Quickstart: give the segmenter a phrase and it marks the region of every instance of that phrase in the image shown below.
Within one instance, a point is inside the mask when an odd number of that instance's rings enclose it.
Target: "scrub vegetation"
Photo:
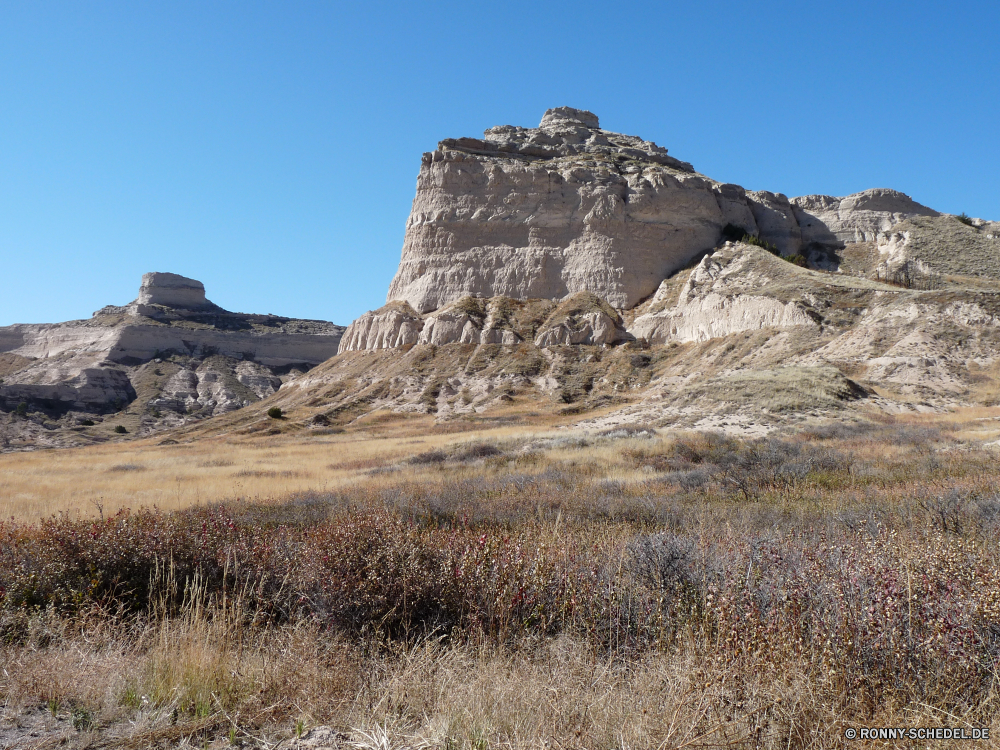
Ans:
[[[663,434],[645,425],[625,425],[600,432],[490,433],[392,445],[384,454],[352,459],[352,482],[257,500],[219,495],[169,511],[140,507],[8,521],[0,525],[0,693],[5,701],[8,735],[20,726],[68,746],[269,746],[324,724],[358,747],[835,747],[851,726],[985,726],[1000,731],[995,684],[1000,653],[1000,506],[995,458],[980,417],[814,426],[778,437],[743,439],[713,433]],[[103,471],[109,482],[149,480],[144,461],[132,457]],[[227,468],[220,453],[202,451],[201,462]],[[286,460],[284,472],[306,471]]]

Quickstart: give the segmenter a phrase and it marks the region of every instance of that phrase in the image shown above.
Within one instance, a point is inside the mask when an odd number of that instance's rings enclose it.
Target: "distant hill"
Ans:
[[[105,306],[88,319],[50,325],[16,325],[0,328],[0,409],[7,414],[1,423],[6,449],[79,444],[122,435],[146,434],[240,408],[275,393],[284,383],[335,354],[344,328],[327,322],[228,312],[207,300],[202,283],[170,273],[145,273],[137,300],[125,306]],[[125,428],[126,433],[114,432],[115,427]]]

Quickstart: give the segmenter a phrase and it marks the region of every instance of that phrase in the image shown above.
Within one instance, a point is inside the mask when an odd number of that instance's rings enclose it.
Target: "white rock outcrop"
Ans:
[[[272,393],[282,383],[275,372],[292,368],[307,369],[335,355],[344,329],[331,323],[228,312],[208,301],[202,283],[176,274],[152,273],[143,275],[138,299],[127,305],[102,307],[91,319],[39,325],[22,324],[0,328],[0,354],[11,354],[24,364],[6,375],[0,385],[0,408],[11,408],[21,401],[38,404],[54,413],[68,410],[101,411],[135,399],[138,393],[130,380],[141,366],[153,360],[178,358],[186,362],[184,371],[197,372],[194,398],[207,413],[230,410]],[[185,411],[192,409],[189,399],[170,396],[159,395],[165,409],[169,403],[183,403]],[[174,378],[162,386],[170,392]],[[173,384],[182,389],[183,376]]]
[[[492,300],[486,302],[483,313],[463,309],[462,302],[477,302],[464,297],[459,303],[446,307],[427,316],[419,337],[419,343],[441,345],[450,343],[499,344],[514,345],[522,338],[495,316],[496,310]]]
[[[141,305],[160,305],[173,308],[195,310],[217,307],[207,300],[202,282],[172,273],[152,272],[143,274],[138,298],[136,302]]]
[[[759,270],[752,269],[755,259],[768,262],[767,254],[756,248],[737,243],[704,258],[692,272],[682,288],[676,304],[655,312],[638,316],[629,328],[629,333],[654,345],[661,345],[673,341],[682,342],[701,341],[750,330],[804,326],[819,327],[802,301],[786,301],[747,291],[755,285],[763,286],[767,280]],[[653,305],[660,301],[654,296]]]
[[[231,370],[219,366],[218,360],[210,359],[182,369],[170,376],[165,383],[158,397],[151,400],[148,405],[151,409],[181,413],[205,412],[213,415],[237,410],[257,399],[262,399],[274,394],[281,386],[281,380],[268,369],[254,362],[241,362]]]
[[[541,327],[534,341],[535,345],[541,348],[559,345],[610,345],[635,339],[626,331],[620,315],[608,303],[590,292],[578,292],[563,300]]]
[[[423,318],[405,302],[392,302],[376,310],[365,313],[349,325],[340,342],[338,352],[372,350],[394,348],[417,343],[424,324]]]
[[[502,126],[486,129],[483,138],[444,139],[434,152],[424,154],[399,266],[386,300],[406,302],[422,315],[470,295],[478,298],[559,299],[579,291],[593,292],[618,309],[628,309],[655,292],[661,280],[704,251],[717,245],[727,224],[773,244],[787,257],[816,246],[841,247],[845,242],[870,241],[910,216],[937,214],[895,190],[873,189],[842,198],[812,196],[790,199],[781,194],[719,183],[695,172],[691,165],[669,156],[665,148],[640,138],[601,130],[596,114],[563,106],[546,112],[538,128]]]
[[[867,190],[842,198],[819,195],[812,195],[793,198],[791,202],[800,231],[803,242],[832,246],[840,246],[851,243],[877,241],[896,225],[914,216],[939,216],[937,212],[912,200],[909,196],[894,190],[877,188]]]
[[[557,304],[546,300],[515,301],[505,297],[486,299],[466,297],[425,316],[418,315],[406,302],[392,302],[381,308],[363,315],[350,325],[341,341],[340,352],[390,349],[412,344],[443,345],[456,343],[482,345],[492,344],[511,345],[532,340],[538,348],[566,344],[609,345],[633,339],[625,329],[620,314],[606,302],[590,292],[580,292],[568,296]],[[515,321],[526,305],[532,307],[533,324],[528,320]]]
[[[45,359],[70,354],[97,354],[111,362],[126,364],[149,360],[160,354],[171,352],[198,357],[215,354],[256,361],[268,366],[279,367],[297,364],[317,364],[336,354],[343,328],[318,321],[298,321],[268,316],[245,316],[226,314],[218,327],[204,325],[193,327],[168,325],[140,317],[126,317],[119,323],[85,320],[57,324],[17,325],[0,329],[0,353],[9,352],[28,358]],[[244,325],[233,330],[225,325],[251,317],[260,318],[259,325]],[[299,332],[296,323],[309,323]]]

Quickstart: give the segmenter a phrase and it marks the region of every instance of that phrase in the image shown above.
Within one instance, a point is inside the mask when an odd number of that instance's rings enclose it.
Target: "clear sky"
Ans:
[[[295,2],[4,2],[0,11],[0,324],[81,319],[105,304],[125,304],[135,297],[143,271],[170,271],[203,280],[210,299],[228,309],[347,322],[382,303],[398,261],[421,155],[444,137],[475,136],[495,124],[536,126],[545,108],[566,105],[595,111],[604,128],[652,139],[711,178],[792,195],[814,193],[843,195],[872,187],[894,187],[941,211],[1000,220],[1000,3],[974,0],[963,2],[667,2],[544,2]]]

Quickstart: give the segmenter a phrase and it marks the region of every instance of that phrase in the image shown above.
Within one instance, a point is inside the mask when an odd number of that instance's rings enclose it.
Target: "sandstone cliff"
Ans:
[[[847,243],[875,239],[909,217],[938,214],[892,190],[869,190],[849,197],[810,196],[790,200],[782,194],[723,184],[695,172],[691,165],[668,156],[665,148],[640,138],[602,130],[594,113],[564,107],[547,111],[538,128],[502,126],[486,130],[483,138],[444,139],[433,152],[424,154],[398,271],[389,288],[388,301],[404,301],[421,315],[468,296],[555,299],[583,290],[594,293],[618,309],[629,309],[656,291],[660,281],[721,241],[723,229],[730,224],[771,244],[786,256],[837,249]]]
[[[56,324],[17,325],[0,328],[0,410],[11,411],[22,403],[58,428],[126,412],[137,418],[142,431],[155,430],[187,419],[229,411],[273,394],[292,374],[304,372],[335,354],[344,329],[331,323],[228,312],[207,300],[202,283],[172,273],[144,274],[138,298],[128,305],[103,307],[89,319]]]

